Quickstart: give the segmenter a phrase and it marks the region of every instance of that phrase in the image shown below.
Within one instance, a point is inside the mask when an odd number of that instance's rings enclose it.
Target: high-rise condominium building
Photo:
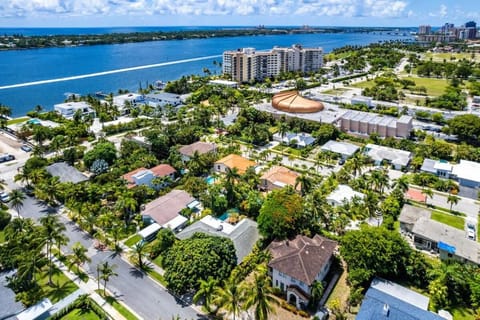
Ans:
[[[421,35],[428,35],[432,33],[431,26],[429,25],[421,25],[420,27],[419,25],[419,29],[418,34]]]
[[[239,82],[248,82],[256,80],[261,80],[265,78],[278,75],[282,72],[296,71],[307,72],[317,71],[322,67],[323,61],[323,48],[304,48],[300,45],[294,45],[291,47],[275,47],[267,51],[257,51],[253,48],[244,48],[232,51],[225,51],[223,55],[223,73],[231,76],[232,79]]]

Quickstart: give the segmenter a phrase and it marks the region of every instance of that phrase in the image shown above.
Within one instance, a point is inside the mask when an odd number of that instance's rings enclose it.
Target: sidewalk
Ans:
[[[76,300],[77,298],[85,293],[83,289],[79,289],[74,292],[60,301],[53,305],[53,307],[37,319],[40,320],[48,319],[50,317],[54,315],[61,310],[65,308]]]
[[[60,261],[54,257],[54,262],[59,269],[71,280],[77,285],[80,289],[75,292],[82,290],[86,294],[100,306],[107,313],[115,320],[120,319],[127,319],[121,314],[111,305],[104,300],[100,295],[94,291],[98,289],[97,282],[89,278],[87,282],[83,282],[78,276],[69,271],[67,267]],[[117,301],[120,303],[134,315],[139,319],[144,319],[139,316],[130,308],[125,304],[120,301]],[[70,297],[65,298],[64,300]]]

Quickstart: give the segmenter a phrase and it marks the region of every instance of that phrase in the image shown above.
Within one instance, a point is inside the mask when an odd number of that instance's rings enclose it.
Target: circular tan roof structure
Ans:
[[[324,109],[324,105],[320,102],[307,99],[303,97],[296,91],[286,91],[274,95],[272,99],[272,106],[276,109],[287,112],[296,113],[312,113],[321,111]]]

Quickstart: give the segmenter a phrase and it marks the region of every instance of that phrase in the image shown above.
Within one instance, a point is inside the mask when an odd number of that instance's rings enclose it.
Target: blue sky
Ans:
[[[449,22],[459,25],[471,20],[480,22],[480,1],[476,0],[344,0],[0,0],[0,27],[78,27],[129,26],[246,25],[301,25],[306,24],[315,26],[415,26],[426,23],[436,27]]]

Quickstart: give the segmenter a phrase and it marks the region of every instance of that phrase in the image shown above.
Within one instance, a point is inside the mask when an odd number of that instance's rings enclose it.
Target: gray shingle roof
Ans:
[[[201,221],[197,221],[180,232],[176,236],[180,239],[185,239],[189,238],[198,232],[204,233],[210,235],[230,238],[233,242],[236,251],[237,259],[237,263],[240,263],[251,251],[256,242],[259,238],[259,233],[257,227],[257,223],[247,218],[245,218],[236,225],[234,230],[229,235]]]
[[[77,183],[82,182],[88,180],[88,177],[87,177],[74,167],[69,165],[65,162],[59,162],[53,164],[46,167],[47,172],[53,176],[57,176],[62,183],[68,182]]]

